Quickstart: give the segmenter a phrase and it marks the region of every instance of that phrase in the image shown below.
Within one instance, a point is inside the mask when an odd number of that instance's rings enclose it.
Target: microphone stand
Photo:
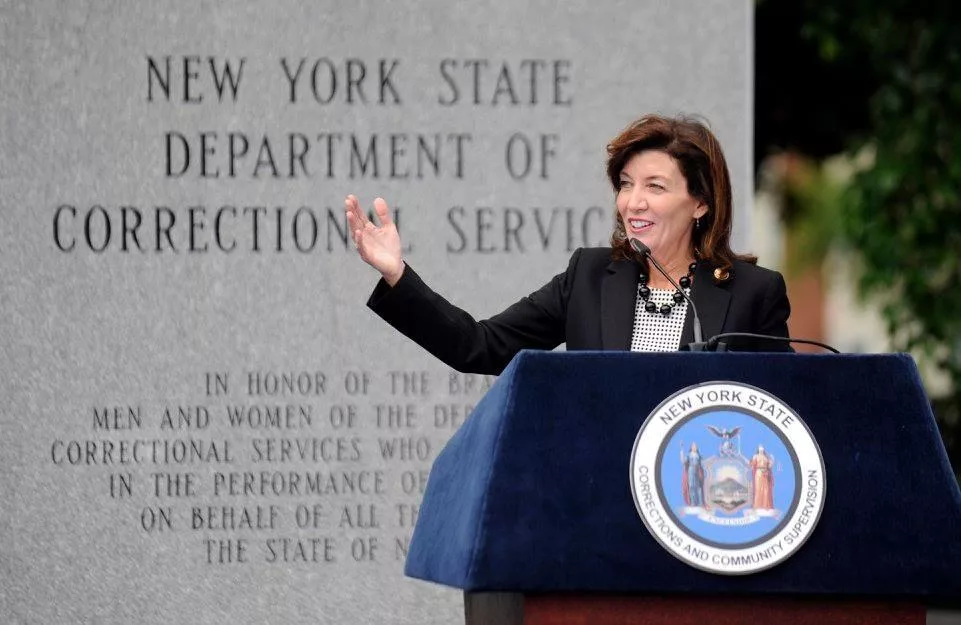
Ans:
[[[703,340],[703,333],[701,324],[696,307],[692,299],[654,258],[649,247],[645,244],[635,238],[630,238],[630,246],[643,257],[647,258],[653,265],[682,295],[689,304],[693,313],[693,322],[694,342],[686,346],[688,351],[708,351],[708,345]]]

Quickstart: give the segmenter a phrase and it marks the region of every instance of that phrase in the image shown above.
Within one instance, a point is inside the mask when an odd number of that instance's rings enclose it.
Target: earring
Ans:
[[[695,218],[695,222],[694,227],[695,230],[699,230],[700,228],[700,222],[699,218]]]

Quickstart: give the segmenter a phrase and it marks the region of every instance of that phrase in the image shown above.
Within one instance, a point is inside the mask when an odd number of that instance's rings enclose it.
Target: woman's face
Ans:
[[[656,259],[663,263],[686,263],[690,255],[693,220],[702,216],[707,212],[706,206],[689,195],[686,180],[673,158],[666,153],[658,150],[647,150],[636,154],[625,164],[620,175],[620,184],[616,199],[617,211],[624,224],[628,238],[636,238],[647,245]]]

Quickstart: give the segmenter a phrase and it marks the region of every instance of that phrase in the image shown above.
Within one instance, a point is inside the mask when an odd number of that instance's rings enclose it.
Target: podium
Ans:
[[[406,562],[406,575],[465,590],[465,613],[469,623],[731,623],[776,618],[785,622],[924,623],[926,606],[961,603],[961,497],[914,363],[907,355],[829,355],[714,353],[528,352],[519,353],[440,454],[432,468]],[[634,502],[629,468],[635,437],[652,410],[678,390],[716,380],[749,384],[781,399],[803,419],[820,448],[825,469],[823,511],[807,542],[775,567],[746,575],[722,575],[694,568],[668,552],[647,530]]]

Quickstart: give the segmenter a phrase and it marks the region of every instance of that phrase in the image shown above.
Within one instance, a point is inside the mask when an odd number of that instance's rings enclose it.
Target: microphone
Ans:
[[[693,321],[694,342],[687,347],[691,351],[704,351],[705,345],[703,341],[703,335],[702,328],[695,304],[689,296],[653,257],[650,248],[645,244],[635,238],[631,238],[629,242],[632,248],[643,257],[646,257],[654,266],[683,296],[690,306],[694,316]]]
[[[792,338],[788,337],[742,332],[727,332],[710,337],[706,343],[705,347],[705,351],[727,351],[727,344],[722,341],[724,339],[737,339],[741,338],[750,339],[759,339],[790,344],[791,343],[797,343],[814,345],[823,348],[836,354],[840,354],[839,350],[825,343],[809,339]]]

